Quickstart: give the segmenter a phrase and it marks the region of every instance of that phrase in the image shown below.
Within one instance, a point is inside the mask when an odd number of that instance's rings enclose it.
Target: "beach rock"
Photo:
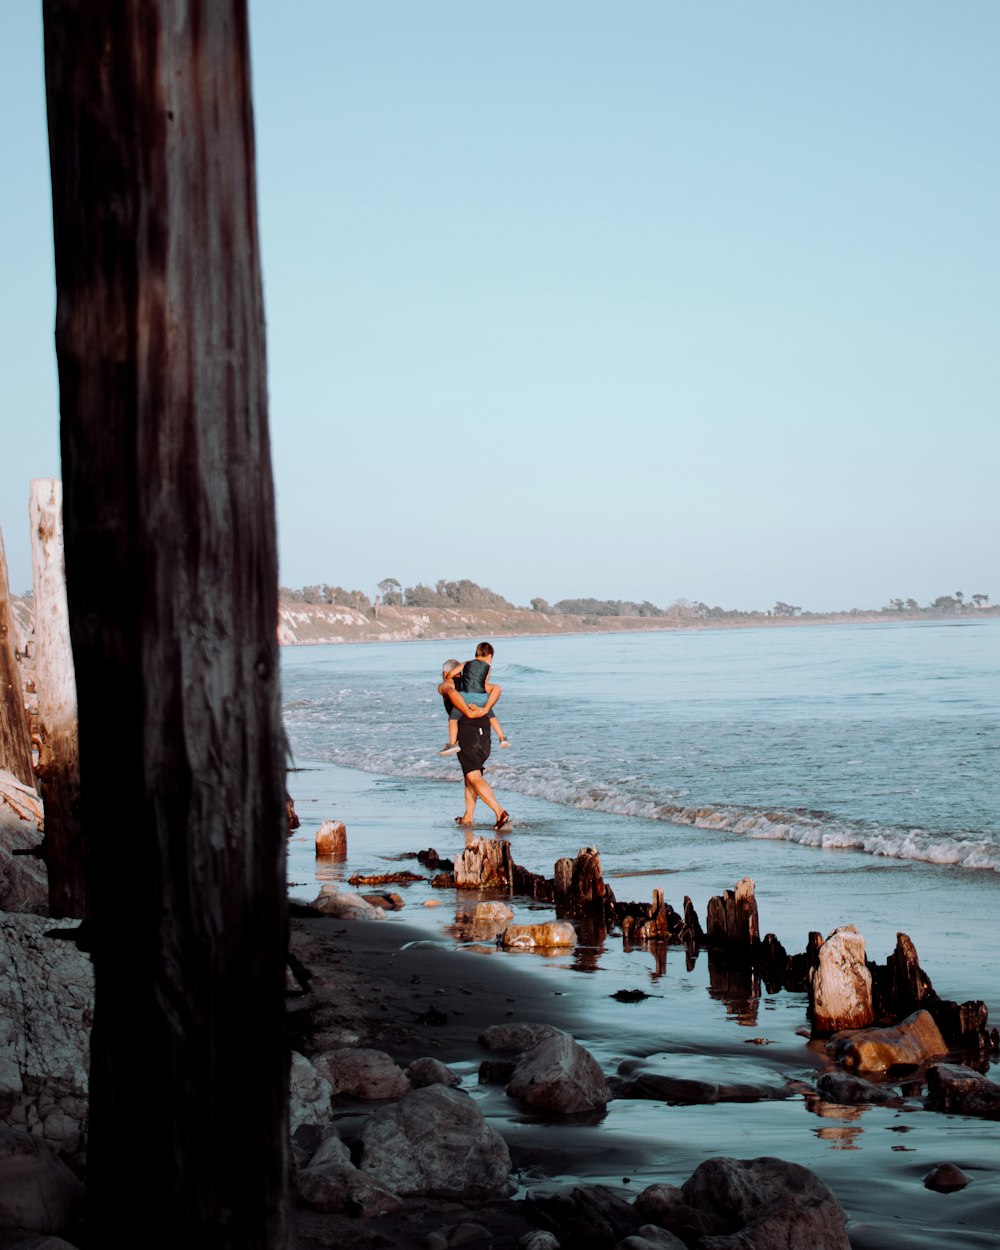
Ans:
[[[461,1077],[440,1061],[431,1057],[423,1057],[414,1061],[404,1070],[412,1088],[423,1088],[433,1085],[442,1085],[450,1087],[461,1085]]]
[[[638,1231],[642,1224],[642,1219],[631,1203],[617,1190],[605,1185],[577,1185],[554,1190],[531,1190],[525,1198],[532,1219],[558,1238],[560,1245],[577,1250],[605,1250]]]
[[[303,1125],[325,1125],[330,1120],[332,1088],[331,1084],[313,1065],[307,1057],[292,1051],[290,1074],[290,1131],[293,1135]]]
[[[319,1165],[311,1165],[299,1172],[297,1179],[298,1194],[302,1201],[316,1210],[326,1213],[346,1212],[356,1217],[371,1218],[396,1212],[404,1206],[401,1198],[373,1177],[356,1168],[349,1162],[330,1161]]]
[[[476,906],[474,913],[467,922],[469,929],[469,937],[477,941],[486,941],[491,940],[507,927],[514,914],[511,908],[500,902],[480,902]]]
[[[404,901],[398,893],[381,894],[377,893],[367,893],[359,896],[374,907],[389,911],[401,910],[405,906]]]
[[[838,1061],[851,1068],[877,1072],[886,1072],[890,1069],[916,1067],[930,1059],[946,1054],[948,1048],[933,1018],[926,1010],[919,1010],[894,1027],[871,1028],[834,1035],[825,1046]]]
[[[936,1167],[924,1177],[923,1183],[926,1188],[943,1193],[955,1192],[964,1188],[970,1183],[970,1178],[959,1168],[955,1164],[945,1163]]]
[[[569,921],[556,921],[534,925],[509,925],[502,934],[502,943],[505,948],[516,949],[543,949],[575,946],[577,939],[576,931]]]
[[[684,1199],[679,1187],[661,1183],[654,1183],[639,1193],[635,1201],[635,1208],[643,1218],[659,1225],[661,1215],[675,1209]]]
[[[560,1242],[551,1232],[536,1229],[522,1235],[516,1244],[518,1250],[560,1250]]]
[[[882,1105],[894,1105],[900,1103],[901,1099],[896,1090],[877,1085],[860,1077],[841,1072],[828,1072],[819,1077],[816,1084],[817,1091],[825,1102],[847,1106]]]
[[[932,1110],[993,1120],[1000,1120],[1000,1085],[969,1068],[959,1065],[936,1064],[927,1070],[928,1095],[926,1105]]]
[[[553,1035],[542,1039],[523,1053],[506,1088],[507,1094],[523,1101],[534,1108],[561,1115],[579,1114],[603,1109],[612,1098],[612,1093],[596,1060],[568,1034],[554,1029]]]
[[[312,1063],[320,1075],[328,1079],[333,1094],[345,1094],[368,1100],[384,1100],[400,1098],[410,1090],[410,1083],[406,1075],[390,1056],[384,1052],[361,1048],[345,1048],[325,1052],[315,1057]]]
[[[80,1149],[87,1117],[89,1046],[93,1007],[93,970],[89,956],[79,951],[72,940],[45,936],[57,925],[72,934],[76,927],[73,921],[56,922],[40,915],[0,913],[0,1122],[38,1135],[51,1147],[72,1156]]]
[[[455,1247],[466,1246],[478,1249],[489,1246],[490,1232],[481,1225],[469,1222],[463,1222],[456,1225],[433,1231],[425,1237],[423,1244],[427,1250],[451,1250]]]
[[[636,1234],[630,1235],[616,1245],[614,1250],[687,1250],[685,1243],[668,1231],[653,1224],[641,1225]]]
[[[514,1059],[500,1059],[496,1060],[484,1060],[480,1065],[478,1072],[478,1083],[482,1085],[506,1085],[513,1076],[518,1062]]]
[[[697,1242],[698,1250],[850,1250],[844,1212],[828,1187],[814,1173],[800,1165],[769,1157],[742,1161],[725,1157],[711,1159],[701,1164],[681,1188],[683,1206],[700,1216],[693,1228],[676,1227],[668,1221],[667,1228],[687,1243]],[[715,1225],[714,1231],[701,1231],[707,1225]]]
[[[345,822],[327,819],[322,822],[315,836],[315,853],[317,857],[328,857],[345,858],[347,853],[347,831]]]
[[[706,1105],[724,1102],[750,1102],[787,1099],[792,1095],[788,1086],[777,1086],[764,1083],[741,1083],[721,1084],[689,1078],[678,1078],[663,1074],[643,1072],[627,1079],[612,1082],[613,1095],[618,1098],[660,1100],[675,1105]]]
[[[480,1044],[490,1050],[506,1053],[523,1052],[545,1038],[555,1035],[558,1031],[551,1025],[529,1022],[514,1023],[489,1026],[478,1038]]]
[[[312,1154],[308,1161],[308,1166],[312,1168],[322,1167],[331,1164],[351,1164],[351,1155],[349,1147],[340,1137],[338,1132],[332,1125],[328,1125],[322,1130],[317,1148]]]
[[[0,1229],[22,1229],[28,1232],[47,1234],[65,1230],[81,1212],[83,1200],[83,1187],[79,1180],[39,1136],[9,1128],[0,1128]]]
[[[427,1194],[445,1197],[483,1197],[510,1194],[510,1156],[504,1139],[487,1124],[480,1108],[465,1093],[438,1085],[412,1091],[396,1103],[380,1108],[367,1122],[361,1133],[360,1168],[400,1195]]]
[[[811,1017],[814,1035],[827,1035],[841,1030],[863,1028],[872,1024],[874,1018],[872,998],[872,977],[865,960],[865,941],[853,925],[846,925],[833,931],[818,949],[818,965],[810,970],[808,978]]]
[[[324,889],[312,903],[312,907],[323,914],[339,919],[356,920],[385,920],[385,910],[373,906],[360,895],[345,891]]]

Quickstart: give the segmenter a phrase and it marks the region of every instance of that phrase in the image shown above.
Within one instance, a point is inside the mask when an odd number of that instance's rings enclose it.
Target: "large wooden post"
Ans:
[[[80,815],[78,735],[75,674],[71,648],[65,577],[61,482],[51,479],[33,479],[30,484],[29,507],[32,547],[36,661],[39,725],[42,747],[39,762],[39,787],[45,806],[44,856],[48,872],[50,913],[56,917],[83,917],[88,912],[85,861]]]
[[[264,327],[256,211],[246,0],[43,0],[55,243],[67,582],[78,689],[82,811],[87,846],[96,1001],[92,1045],[87,1238],[96,1245],[125,1244],[137,1235],[150,1247],[282,1248],[288,1245],[288,1056],[283,1023],[287,924],[285,868],[285,760],[278,689],[276,542],[267,424]]]
[[[33,787],[35,783],[29,729],[16,654],[16,627],[11,606],[7,566],[3,538],[0,531],[0,770],[8,771],[24,784]]]

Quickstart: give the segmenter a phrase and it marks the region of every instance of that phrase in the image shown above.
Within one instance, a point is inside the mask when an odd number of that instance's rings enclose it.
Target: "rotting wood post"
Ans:
[[[45,820],[42,853],[48,869],[50,914],[54,917],[85,917],[88,912],[88,893],[85,863],[85,846],[81,822],[76,680],[71,646],[64,559],[62,482],[45,478],[31,480],[29,500],[33,567],[34,622],[39,730],[42,743],[38,768],[39,789],[44,802]]]
[[[23,784],[32,787],[36,784],[32,759],[30,732],[16,652],[17,633],[10,597],[8,574],[2,531],[0,531],[0,769],[10,772]]]
[[[276,534],[268,432],[264,318],[258,236],[246,0],[43,0],[50,164],[52,177],[67,585],[78,688],[82,818],[86,838],[95,988],[87,1175],[87,1238],[95,1246],[141,1241],[152,1250],[286,1250],[291,1241],[285,967],[288,938],[285,753],[278,678]]]

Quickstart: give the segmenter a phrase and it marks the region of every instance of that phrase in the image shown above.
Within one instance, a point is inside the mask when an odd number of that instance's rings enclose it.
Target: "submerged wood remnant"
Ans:
[[[759,940],[759,926],[754,884],[751,878],[743,878],[734,888],[710,899],[706,911],[707,942],[711,945],[736,945],[753,947]]]
[[[315,836],[315,853],[317,857],[335,858],[341,860],[345,859],[347,854],[347,830],[344,822],[330,819],[322,822]]]

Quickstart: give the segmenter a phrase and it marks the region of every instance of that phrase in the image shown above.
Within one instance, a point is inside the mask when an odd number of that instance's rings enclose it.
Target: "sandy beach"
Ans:
[[[324,971],[322,1021],[357,1031],[363,1042],[407,1062],[427,1053],[451,1065],[510,1148],[518,1190],[513,1203],[492,1204],[475,1218],[492,1231],[496,1247],[514,1245],[524,1217],[517,1199],[536,1188],[581,1181],[613,1185],[629,1198],[653,1183],[681,1184],[706,1157],[772,1155],[809,1166],[831,1187],[847,1212],[854,1250],[894,1250],[917,1246],[995,1247],[1000,1219],[1000,1129],[993,1123],[926,1111],[915,1088],[890,1107],[826,1105],[813,1091],[817,1075],[833,1066],[821,1043],[809,1042],[804,995],[720,983],[703,951],[692,964],[681,948],[625,950],[615,934],[554,955],[514,953],[463,940],[454,928],[457,913],[472,909],[477,899],[419,882],[394,886],[406,905],[380,922],[294,921],[297,949]],[[443,787],[311,764],[289,777],[302,825],[290,841],[289,879],[292,898],[307,901],[325,886],[346,889],[349,875],[407,870],[430,876],[407,855],[431,846],[444,856],[459,849]],[[676,1106],[659,1101],[615,1099],[604,1114],[581,1123],[553,1124],[507,1097],[502,1087],[478,1084],[479,1063],[488,1055],[476,1040],[487,1025],[522,1020],[544,1021],[567,1030],[596,1057],[606,1076],[637,1069],[701,1081],[757,1084],[789,1096],[752,1102]],[[766,880],[766,866],[758,882],[762,930],[774,930],[791,949],[802,949],[807,929],[855,921],[870,940],[869,957],[884,959],[895,937],[879,931],[874,916],[850,914],[850,900],[824,898],[821,887],[795,901],[795,886]],[[473,1217],[455,1205],[420,1202],[403,1214],[371,1222],[351,1221],[348,1235],[356,1246],[418,1243],[426,1231]],[[962,942],[972,942],[981,917],[956,917],[954,940],[925,951],[914,934],[923,966],[942,995],[963,998],[974,994],[963,975]],[[546,873],[532,829],[559,817],[539,800],[524,800],[511,840],[517,862]],[[314,830],[325,817],[346,821],[349,855],[342,865],[314,860]],[[713,884],[665,865],[661,883],[675,907],[688,892],[702,915]],[[574,812],[560,853],[572,856],[581,845],[600,845],[602,814]],[[954,1162],[973,1179],[963,1191],[943,1195],[923,1187],[923,1176],[939,1162]],[[301,1214],[300,1244],[319,1246],[342,1217]],[[613,878],[618,898],[648,898],[647,878]],[[552,918],[551,908],[512,898],[516,921]],[[345,1138],[366,1109],[347,1100],[338,1110]],[[996,987],[980,985],[976,997],[986,997],[996,1020]],[[622,1002],[612,996],[621,989],[641,989],[642,1001]],[[738,879],[739,844],[734,842],[733,879]]]

